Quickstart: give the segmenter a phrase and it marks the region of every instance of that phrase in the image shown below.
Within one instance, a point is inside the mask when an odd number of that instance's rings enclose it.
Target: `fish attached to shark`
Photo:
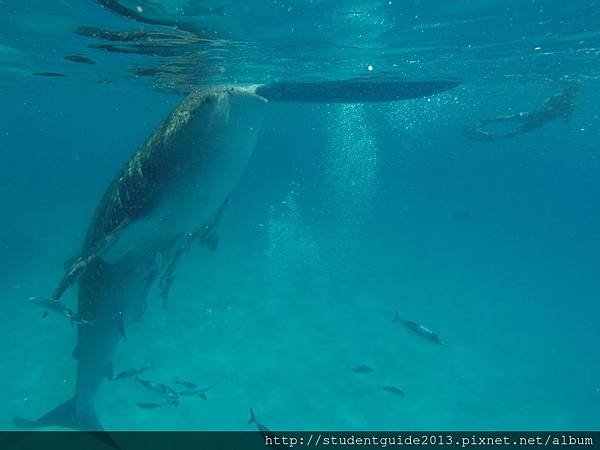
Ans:
[[[77,318],[77,344],[72,354],[78,360],[77,377],[74,396],[36,420],[14,417],[14,425],[22,429],[53,426],[89,431],[101,431],[102,427],[94,408],[95,399],[103,380],[113,378],[112,361],[114,353],[128,325],[142,318],[148,290],[165,269],[170,272],[182,253],[194,242],[206,243],[210,247],[214,239],[215,229],[230,195],[242,174],[252,154],[269,101],[318,101],[317,92],[324,92],[322,102],[346,102],[385,101],[381,88],[370,91],[364,81],[357,85],[347,82],[337,85],[327,82],[321,90],[316,83],[277,83],[269,85],[239,86],[215,86],[197,89],[185,98],[123,166],[105,192],[94,213],[81,251],[69,268],[50,300],[58,303],[56,310],[63,311],[60,298],[69,287],[78,282],[77,311],[68,313]],[[430,95],[452,88],[459,82],[400,82],[395,89],[390,89],[388,101]],[[160,267],[159,260],[166,262],[166,267]],[[303,85],[308,90],[303,98]]]

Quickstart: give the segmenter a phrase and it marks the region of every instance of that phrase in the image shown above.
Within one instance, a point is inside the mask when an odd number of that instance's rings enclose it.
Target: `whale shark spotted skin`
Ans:
[[[140,319],[144,311],[146,294],[153,282],[162,275],[156,256],[167,262],[167,277],[181,254],[194,241],[214,243],[212,236],[230,195],[243,172],[253,151],[269,100],[278,101],[364,102],[387,101],[430,95],[455,87],[458,82],[406,82],[369,88],[369,84],[363,81],[355,83],[275,83],[270,85],[240,86],[215,86],[196,90],[185,98],[123,166],[105,192],[96,209],[79,256],[73,262],[53,294],[53,301],[59,302],[62,294],[78,280],[77,330],[78,342],[72,355],[78,360],[75,396],[35,421],[14,417],[14,424],[20,428],[58,426],[82,430],[103,430],[94,409],[95,397],[104,378],[113,379],[112,362],[113,355],[129,324]]]

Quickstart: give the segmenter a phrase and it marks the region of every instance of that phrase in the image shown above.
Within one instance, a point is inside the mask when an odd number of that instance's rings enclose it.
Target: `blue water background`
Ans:
[[[328,66],[326,78],[370,75],[366,67],[412,77],[459,77],[466,82],[453,91],[426,99],[373,105],[271,104],[253,158],[231,201],[219,231],[220,247],[216,253],[197,247],[182,261],[166,312],[154,290],[143,325],[130,331],[115,356],[115,370],[154,364],[150,378],[168,383],[179,377],[213,387],[207,400],[185,399],[179,407],[145,411],[134,404],[155,399],[132,381],[105,382],[97,400],[98,415],[108,429],[245,429],[249,406],[272,429],[597,429],[600,425],[600,307],[600,222],[599,93],[600,47],[597,2],[487,2],[476,8],[460,1],[453,12],[433,2],[421,2],[422,17],[413,14],[419,2],[409,2],[386,35],[369,36],[367,58],[349,56],[337,73]],[[62,275],[64,261],[77,253],[97,200],[118,169],[183,96],[154,90],[146,80],[125,79],[115,84],[93,83],[127,64],[127,56],[92,54],[99,64],[91,68],[61,61],[61,55],[86,50],[83,42],[66,31],[76,21],[126,29],[141,27],[100,10],[91,2],[4,2],[0,6],[4,68],[0,75],[0,258],[1,326],[0,355],[0,429],[12,429],[12,415],[38,416],[73,395],[75,329],[59,316],[41,320],[39,311],[25,301],[30,295],[48,295]],[[474,142],[460,135],[463,126],[479,118],[537,108],[561,88],[552,82],[566,77],[583,83],[571,122],[554,121],[535,131],[504,142]],[[309,43],[305,71],[298,59],[289,67],[242,58],[232,49],[231,81],[286,77],[307,78],[318,62],[319,47]],[[447,344],[438,347],[392,321],[396,312],[440,332]],[[438,30],[417,65],[380,49],[422,45],[423,30]],[[266,6],[247,18],[261,26],[241,28],[246,37],[268,30],[272,22],[290,16]],[[68,70],[70,77],[52,79],[31,77],[31,71]],[[395,397],[376,388],[387,383],[405,390],[405,397]],[[345,369],[362,362],[375,370],[362,376]],[[308,33],[310,17],[297,17],[299,30]],[[343,41],[352,40],[352,24],[345,24]],[[464,54],[468,41],[478,45],[473,54]],[[318,38],[337,36],[325,26]],[[231,74],[229,69],[213,79],[223,81]],[[266,46],[270,55],[286,49]],[[74,305],[74,289],[64,300]],[[485,53],[486,44],[503,50]],[[367,9],[378,1],[356,4]]]

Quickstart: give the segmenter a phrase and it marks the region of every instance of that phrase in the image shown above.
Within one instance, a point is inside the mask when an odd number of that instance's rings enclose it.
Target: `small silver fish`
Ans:
[[[89,58],[82,55],[67,55],[62,57],[65,58],[63,59],[70,61],[83,64],[93,65],[97,64],[94,61]]]
[[[193,389],[197,388],[197,385],[194,383],[186,381],[180,380],[178,377],[174,383],[174,384],[181,385],[189,389]]]
[[[153,368],[152,366],[144,366],[146,367],[136,368],[131,368],[120,372],[112,377],[111,380],[118,380],[131,377],[136,376],[144,372]]]
[[[353,373],[360,374],[365,374],[374,372],[373,368],[372,368],[366,364],[359,364],[351,367],[347,364],[346,366],[348,370],[352,371]]]
[[[136,376],[136,381],[138,382],[149,390],[161,395],[164,397],[169,405],[179,405],[179,394],[170,387],[160,383],[156,383],[151,381],[143,380]]]
[[[387,392],[391,394],[399,396],[403,396],[405,395],[404,391],[394,386],[388,385],[378,385],[376,389],[381,390]]]
[[[186,396],[197,396],[204,400],[207,400],[207,396],[206,394],[211,388],[209,387],[205,387],[207,388],[192,389],[187,391],[183,391],[179,392],[179,395]]]
[[[395,315],[394,322],[399,322],[414,332],[436,343],[441,345],[445,344],[445,342],[440,335],[439,335],[423,325],[420,324],[413,321],[401,319],[397,311],[396,311]]]

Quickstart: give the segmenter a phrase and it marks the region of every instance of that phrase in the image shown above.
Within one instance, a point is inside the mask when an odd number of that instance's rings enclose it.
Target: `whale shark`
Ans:
[[[74,396],[36,420],[13,417],[17,428],[32,428],[53,426],[88,431],[101,431],[102,427],[94,408],[95,398],[104,379],[113,379],[112,357],[128,326],[142,319],[149,289],[162,275],[171,273],[182,252],[195,242],[214,248],[214,234],[225,207],[253,152],[268,104],[273,101],[314,102],[362,102],[391,101],[432,95],[458,86],[459,81],[439,81],[398,82],[383,84],[360,80],[339,82],[274,83],[245,86],[229,85],[198,88],[181,101],[142,146],[138,148],[118,172],[97,205],[79,254],[74,259],[49,300],[62,303],[61,298],[66,290],[77,284],[77,311],[70,314],[77,317],[77,343],[72,354],[77,360],[77,376]]]

